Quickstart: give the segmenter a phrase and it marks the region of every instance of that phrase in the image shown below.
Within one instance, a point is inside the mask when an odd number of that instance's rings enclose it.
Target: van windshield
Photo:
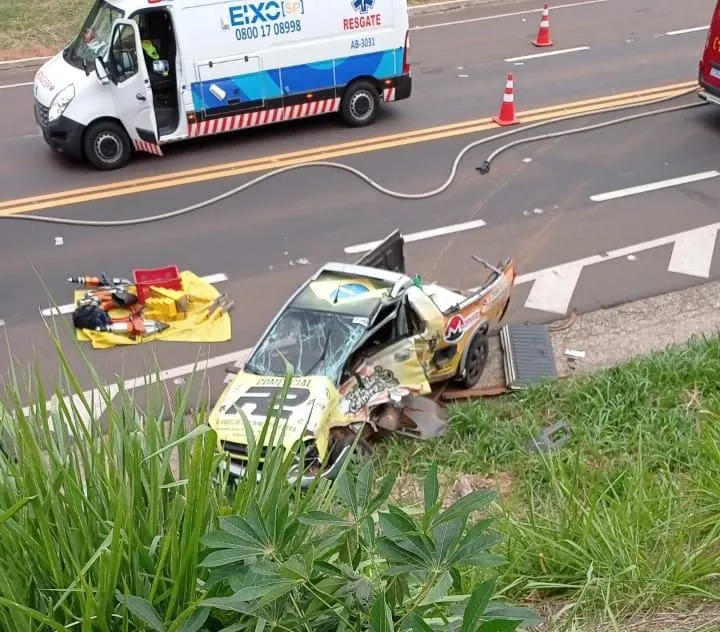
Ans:
[[[70,46],[64,51],[64,59],[69,63],[80,68],[93,67],[94,60],[97,56],[104,57],[109,47],[113,23],[118,19],[124,17],[124,12],[103,0],[98,0],[89,13],[81,30]]]

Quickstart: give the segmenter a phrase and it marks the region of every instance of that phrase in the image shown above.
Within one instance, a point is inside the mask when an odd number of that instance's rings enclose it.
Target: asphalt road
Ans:
[[[486,122],[498,110],[507,72],[514,72],[519,113],[549,106],[578,107],[576,102],[694,81],[706,31],[666,34],[707,25],[711,8],[706,1],[606,0],[551,10],[553,49],[539,50],[530,45],[539,21],[536,3],[517,3],[505,9],[486,7],[418,18],[412,36],[413,98],[387,107],[381,120],[368,129],[349,130],[331,118],[186,143],[169,149],[165,158],[144,157],[120,172],[103,175],[59,160],[34,133],[29,86],[6,87],[32,80],[33,68],[0,69],[0,215],[10,215],[0,232],[0,311],[11,350],[0,352],[0,366],[9,367],[9,352],[25,366],[35,358],[48,381],[54,374],[54,353],[38,309],[50,306],[43,284],[57,303],[70,303],[69,275],[105,272],[126,277],[132,268],[176,263],[201,275],[224,274],[223,289],[235,298],[233,342],[206,348],[172,343],[110,351],[86,351],[103,379],[141,376],[158,358],[163,369],[191,363],[199,356],[232,354],[251,345],[289,293],[317,267],[329,259],[354,260],[344,249],[381,238],[398,226],[406,235],[480,219],[486,223],[480,228],[407,244],[408,268],[428,279],[468,288],[481,282],[486,272],[470,260],[471,253],[495,261],[511,253],[523,274],[507,318],[516,322],[553,320],[573,309],[584,311],[720,277],[720,268],[713,258],[706,267],[697,262],[700,246],[714,255],[712,229],[655,244],[654,240],[717,222],[718,179],[709,174],[698,180],[595,202],[590,196],[709,171],[716,167],[720,112],[708,105],[578,135],[525,145],[500,156],[486,176],[474,169],[499,142],[475,150],[463,161],[454,185],[440,197],[412,202],[385,197],[346,173],[316,168],[285,174],[231,199],[183,217],[131,228],[78,228],[12,220],[39,201],[44,215],[101,220],[148,216],[212,197],[267,170],[283,155],[308,149],[310,160],[334,159],[363,170],[386,187],[416,193],[441,185],[455,156],[465,144],[501,130]],[[640,110],[555,125],[548,132],[638,112]],[[507,59],[580,47],[589,49],[518,61]],[[451,135],[449,130],[417,131],[466,121],[462,134]],[[90,385],[77,351],[66,345],[84,384]],[[209,372],[212,393],[220,387],[222,368]],[[667,271],[691,269],[701,269],[700,276]],[[691,94],[667,105],[696,102]],[[169,372],[170,383],[191,370]],[[551,272],[544,269],[575,261]],[[54,321],[67,327],[68,317]]]

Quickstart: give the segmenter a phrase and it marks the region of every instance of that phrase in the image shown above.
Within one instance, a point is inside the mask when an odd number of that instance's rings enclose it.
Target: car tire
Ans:
[[[330,449],[330,453],[325,470],[332,470],[339,458],[341,457],[344,450],[351,447],[354,441],[351,437],[344,439],[339,439],[334,441]],[[352,451],[345,456],[345,459],[359,463],[363,462],[372,455],[372,449],[368,442],[361,439]],[[330,480],[334,480],[334,475]]]
[[[468,389],[472,388],[479,382],[486,367],[489,349],[488,337],[483,333],[478,333],[473,338],[467,351],[467,355],[459,373],[464,376],[457,379],[456,383],[460,389]]]
[[[85,133],[83,144],[83,150],[87,159],[95,169],[106,171],[118,169],[124,166],[129,160],[132,153],[132,145],[129,137],[121,125],[113,121],[100,121],[91,125]]]
[[[341,114],[344,121],[351,127],[361,127],[369,125],[376,119],[380,108],[380,100],[377,88],[371,82],[364,80],[359,80],[349,85],[345,92],[342,102],[341,109]]]

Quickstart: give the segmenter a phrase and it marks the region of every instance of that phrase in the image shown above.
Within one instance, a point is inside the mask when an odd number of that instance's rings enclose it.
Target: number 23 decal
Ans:
[[[293,410],[306,402],[309,398],[311,393],[310,389],[302,387],[289,387],[283,403],[282,398],[284,386],[252,386],[236,399],[229,409],[238,411],[242,410],[247,416],[267,418],[271,411],[273,417],[288,420]],[[282,408],[278,409],[278,405],[282,402]]]

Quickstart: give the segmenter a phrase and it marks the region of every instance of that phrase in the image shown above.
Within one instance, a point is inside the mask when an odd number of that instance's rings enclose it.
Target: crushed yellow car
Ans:
[[[276,315],[251,352],[242,370],[229,383],[211,412],[209,422],[216,432],[221,446],[230,456],[230,474],[242,476],[248,457],[245,418],[257,439],[268,417],[284,427],[283,439],[286,450],[304,443],[304,463],[297,459],[293,475],[309,485],[316,475],[334,478],[348,454],[358,433],[364,441],[392,431],[419,438],[442,435],[446,424],[436,404],[427,397],[435,383],[451,381],[465,389],[477,384],[487,363],[489,329],[500,323],[508,307],[517,274],[511,257],[495,267],[477,257],[472,257],[490,270],[489,278],[474,291],[463,292],[433,284],[425,284],[405,273],[404,240],[397,230],[355,264],[330,262],[323,266],[297,290]],[[273,403],[283,395],[287,366],[292,366],[293,379],[279,410]]]

